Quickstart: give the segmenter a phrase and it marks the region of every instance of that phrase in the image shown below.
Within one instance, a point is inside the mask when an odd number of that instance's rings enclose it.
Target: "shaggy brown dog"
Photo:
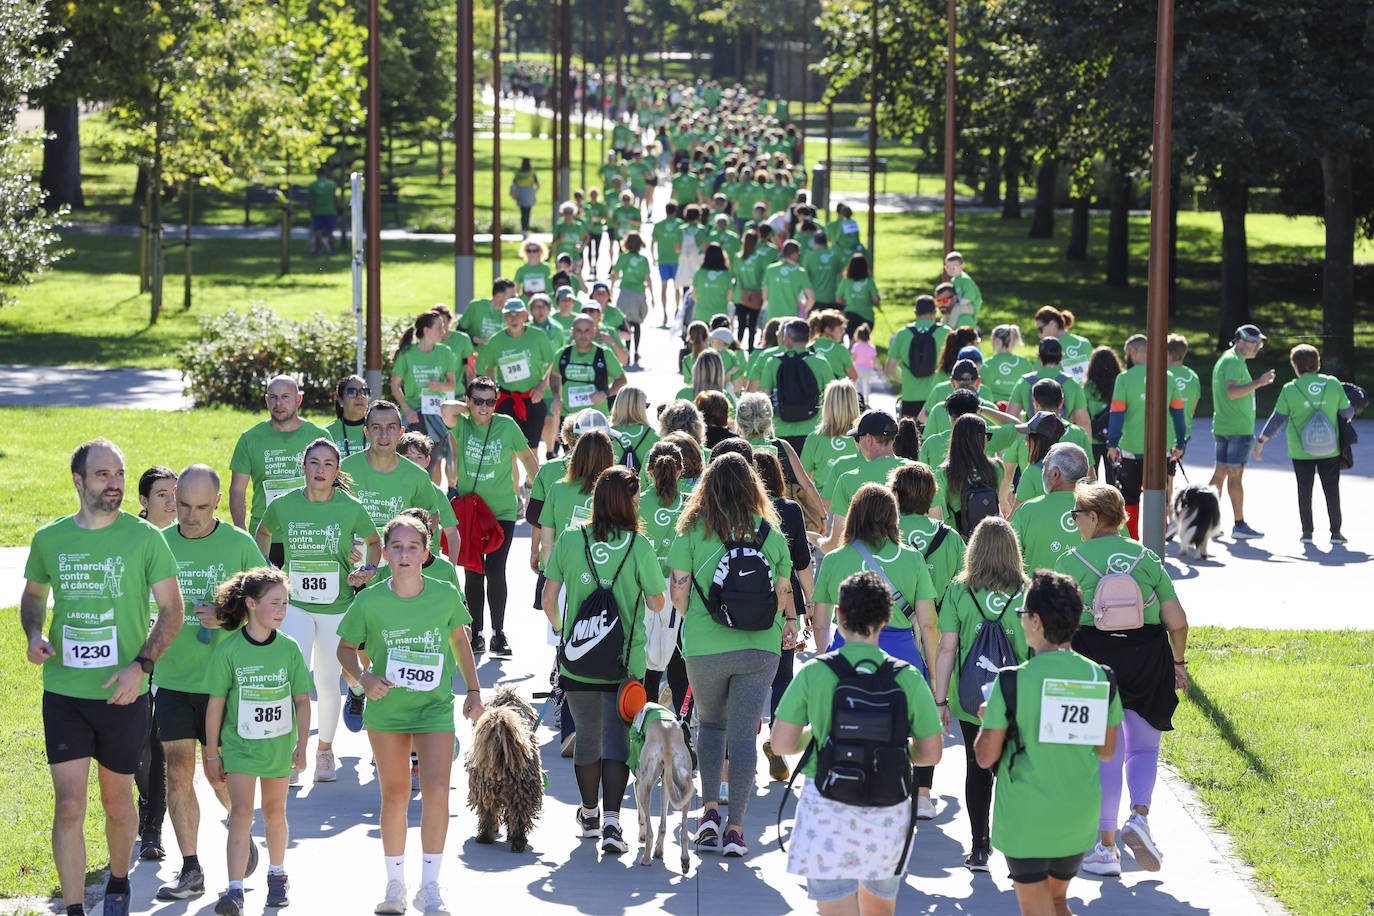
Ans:
[[[473,738],[465,763],[469,783],[468,804],[478,815],[477,843],[493,844],[500,825],[504,822],[513,853],[526,850],[528,834],[543,803],[542,767],[540,753],[532,733],[535,713],[509,686],[499,689],[474,727]]]

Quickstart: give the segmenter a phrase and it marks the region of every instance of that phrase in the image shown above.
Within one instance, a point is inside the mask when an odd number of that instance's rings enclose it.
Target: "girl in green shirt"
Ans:
[[[1003,474],[1001,463],[990,461],[984,453],[989,434],[986,421],[975,413],[958,417],[951,431],[949,452],[946,460],[935,472],[937,487],[936,505],[931,510],[932,517],[950,523],[961,535],[969,536],[976,521],[962,518],[962,505],[965,492],[972,487],[987,487],[1000,494]]]
[[[735,279],[728,266],[724,252],[718,243],[712,242],[706,247],[701,268],[695,273],[692,287],[696,304],[694,316],[696,320],[708,323],[717,315],[727,315],[734,300]]]
[[[866,255],[856,252],[851,258],[836,289],[836,301],[844,311],[848,324],[847,333],[853,339],[853,331],[861,324],[868,323],[871,327],[875,322],[875,310],[881,299],[872,278],[870,268]]]
[[[1024,342],[1018,325],[1005,324],[995,327],[991,336],[994,354],[985,361],[980,372],[982,383],[980,395],[993,402],[1006,402],[1010,400],[1012,391],[1018,381],[1028,373],[1034,371],[1034,367],[1028,359],[1015,352]]]
[[[520,295],[526,298],[535,293],[541,292],[548,293],[553,291],[549,289],[552,272],[548,263],[546,263],[547,251],[541,242],[527,240],[522,249],[526,262],[517,268],[514,277]]]

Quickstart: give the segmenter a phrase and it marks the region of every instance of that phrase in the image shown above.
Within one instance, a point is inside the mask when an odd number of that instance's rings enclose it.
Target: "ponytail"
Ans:
[[[216,616],[224,630],[233,631],[244,625],[248,614],[248,598],[258,602],[272,588],[278,586],[289,589],[288,577],[279,569],[268,565],[236,573],[219,587],[215,594]]]
[[[661,441],[653,446],[648,456],[648,473],[652,480],[661,504],[666,506],[672,504],[675,500],[683,468],[682,450],[678,445],[672,442]]]
[[[411,327],[407,328],[400,339],[393,357],[393,362],[402,353],[415,345],[422,331],[426,330],[443,321],[445,316],[437,311],[431,310],[417,315]]]

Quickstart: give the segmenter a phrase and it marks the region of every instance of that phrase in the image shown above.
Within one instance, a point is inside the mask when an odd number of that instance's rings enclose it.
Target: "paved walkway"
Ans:
[[[179,410],[191,407],[191,401],[184,396],[181,372],[172,369],[86,368],[58,365],[50,366],[0,365],[0,406],[47,407],[96,407],[132,409]]]

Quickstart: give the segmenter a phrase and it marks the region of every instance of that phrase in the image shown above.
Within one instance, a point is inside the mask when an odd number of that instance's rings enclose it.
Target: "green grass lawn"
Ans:
[[[1294,914],[1366,914],[1374,910],[1374,815],[1368,801],[1374,792],[1374,744],[1366,700],[1374,689],[1374,633],[1196,629],[1189,634],[1191,689],[1162,745],[1166,757],[1195,788],[1220,827],[1232,837],[1241,856],[1254,866],[1260,882]]]

